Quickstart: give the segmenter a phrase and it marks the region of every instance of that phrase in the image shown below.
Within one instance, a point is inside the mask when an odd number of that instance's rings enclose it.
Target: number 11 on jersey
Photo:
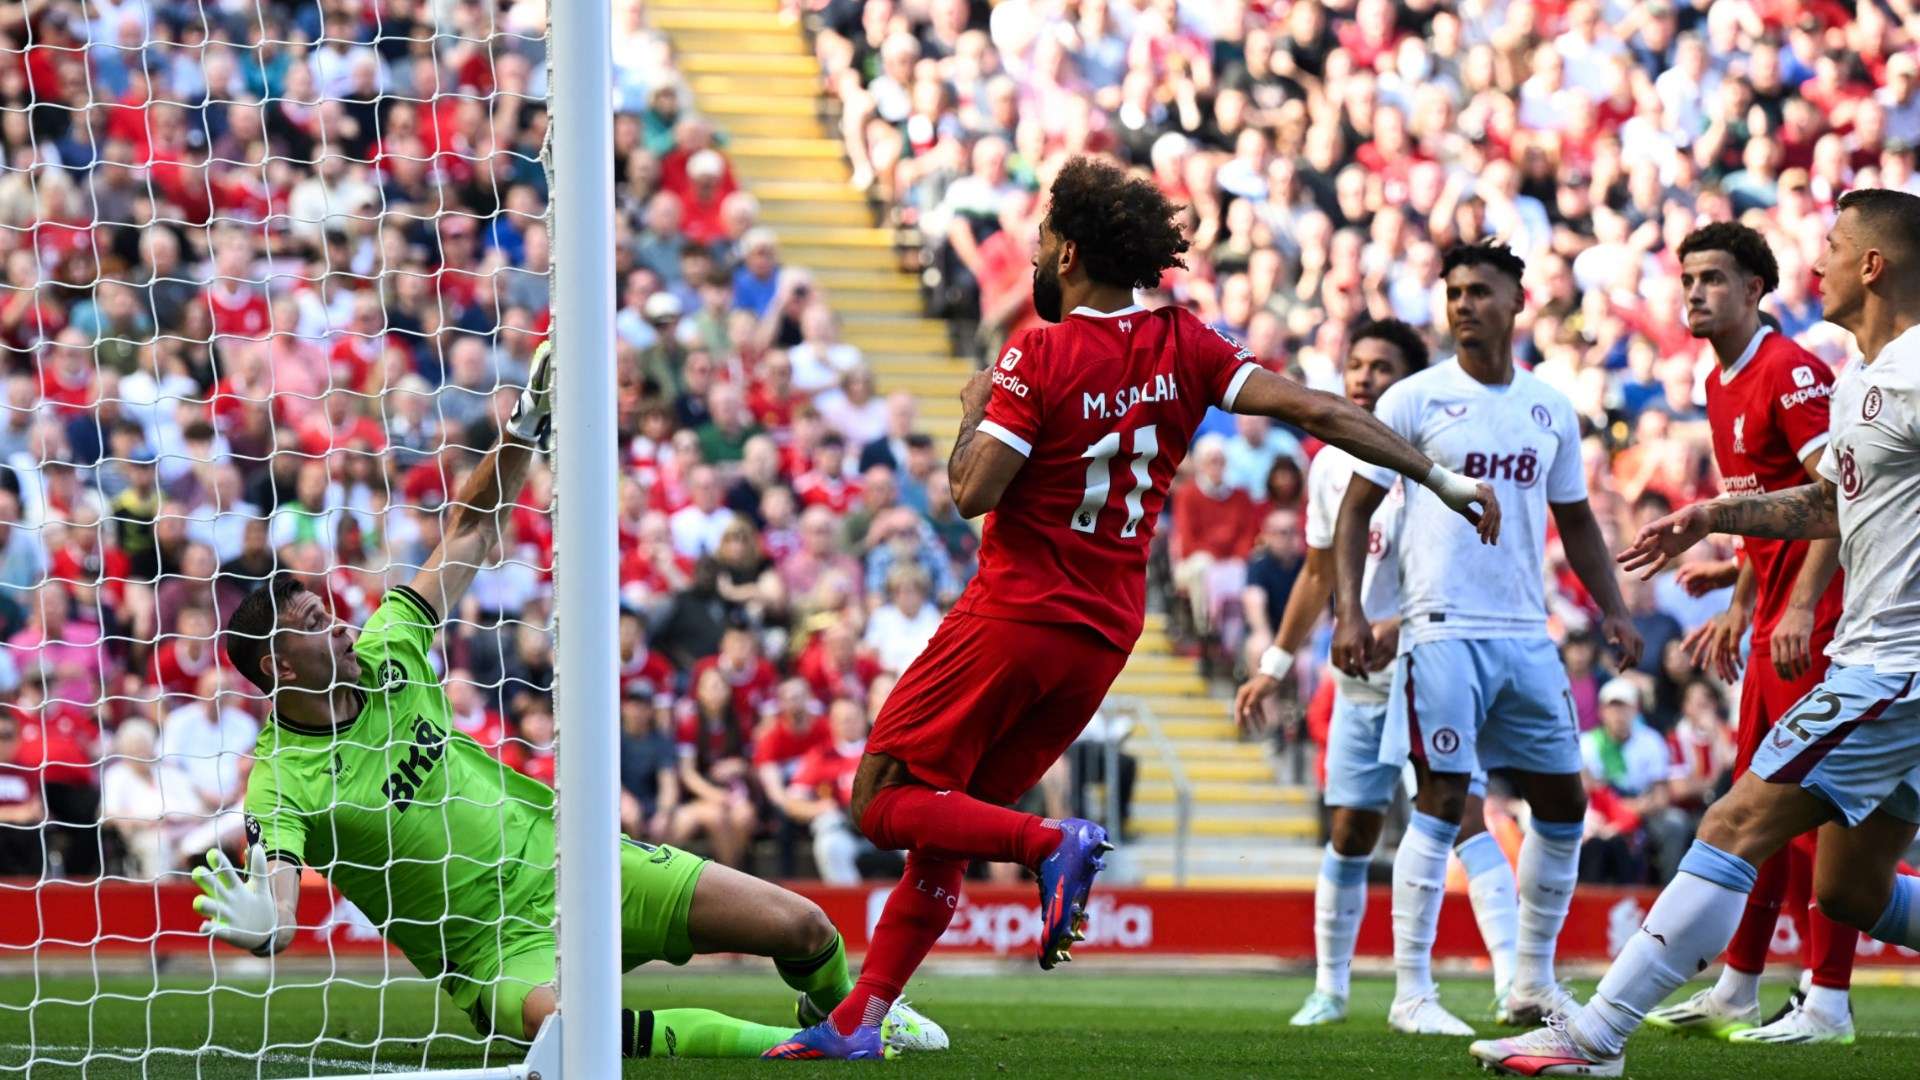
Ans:
[[[1108,501],[1111,489],[1111,459],[1120,452],[1121,432],[1113,431],[1087,447],[1081,456],[1089,460],[1083,498],[1072,519],[1071,528],[1089,534],[1096,530],[1099,514]],[[1159,450],[1156,425],[1148,424],[1132,431],[1130,453],[1134,456],[1130,472],[1132,481],[1125,499],[1127,517],[1120,532],[1122,538],[1134,538],[1144,512],[1144,493],[1150,486],[1150,467]]]

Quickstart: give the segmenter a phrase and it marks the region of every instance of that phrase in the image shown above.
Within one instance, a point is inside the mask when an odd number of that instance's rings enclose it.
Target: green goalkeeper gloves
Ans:
[[[207,854],[207,867],[195,868],[191,876],[204,894],[194,899],[193,910],[206,917],[199,931],[260,956],[270,955],[286,944],[280,938],[278,912],[272,892],[265,850],[256,844],[249,849],[247,878],[243,881],[222,850],[214,849]]]

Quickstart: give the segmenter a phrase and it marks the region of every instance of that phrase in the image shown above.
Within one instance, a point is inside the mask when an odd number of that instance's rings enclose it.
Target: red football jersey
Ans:
[[[1182,309],[1169,307],[1150,312],[1135,305],[1109,314],[1079,307],[1059,323],[1018,334],[997,363],[981,434],[1002,441],[1029,459],[986,520],[977,574],[954,610],[1009,620],[1090,625],[1122,649],[1131,649],[1142,630],[1148,548],[1172,478],[1188,450],[1192,435],[1211,405],[1230,406],[1247,376],[1257,368],[1251,353]]]
[[[1777,491],[1811,483],[1801,460],[1827,443],[1829,400],[1834,379],[1828,365],[1780,333],[1764,327],[1739,362],[1706,380],[1706,396],[1715,457],[1727,493],[1738,495]],[[1753,560],[1757,583],[1753,628],[1753,648],[1764,648],[1788,602],[1809,543],[1749,537],[1744,540],[1747,556]],[[1815,610],[1815,638],[1831,637],[1841,611],[1842,575],[1837,572]]]

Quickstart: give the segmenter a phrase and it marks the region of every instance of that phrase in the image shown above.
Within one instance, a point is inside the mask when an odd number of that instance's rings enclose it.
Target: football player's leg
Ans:
[[[1315,890],[1315,924],[1316,979],[1314,992],[1289,1021],[1295,1026],[1313,1026],[1344,1020],[1349,993],[1351,963],[1367,904],[1367,874],[1401,770],[1378,761],[1380,730],[1387,716],[1387,703],[1355,702],[1342,693],[1335,700],[1327,750],[1325,802],[1331,810],[1330,837],[1322,858]]]
[[[1740,919],[1759,864],[1779,850],[1795,836],[1833,817],[1833,806],[1805,788],[1787,782],[1769,783],[1759,763],[1709,810],[1676,878],[1663,891],[1641,926],[1613,964],[1588,1003],[1568,1016],[1567,1029],[1583,1044],[1603,1054],[1616,1054],[1647,1012],[1715,958],[1725,946]]]
[[[1394,859],[1392,886],[1392,914],[1396,991],[1388,1022],[1398,1031],[1433,1034],[1470,1034],[1472,1030],[1441,1007],[1431,972],[1431,954],[1444,893],[1448,859],[1458,835],[1473,774],[1479,769],[1477,730],[1482,698],[1471,642],[1439,641],[1418,644],[1396,663],[1379,758],[1385,765],[1412,758],[1417,784],[1414,812]]]
[[[1882,941],[1910,948],[1920,948],[1920,877],[1900,874],[1901,857],[1911,845],[1917,829],[1912,817],[1920,816],[1920,800],[1915,800],[1913,785],[1903,785],[1902,794],[1854,828],[1844,829],[1832,826],[1822,829],[1814,882],[1819,906],[1831,916]]]
[[[955,912],[968,859],[911,850],[901,882],[892,890],[876,923],[858,981],[833,1010],[828,1023],[843,1037],[855,1036],[860,1028],[878,1028],[940,935],[945,932]]]
[[[851,813],[862,833],[882,849],[919,851],[945,856],[1035,865],[1059,844],[1060,830],[1034,815],[1021,813],[967,794],[970,781],[984,755],[1058,676],[1050,649],[1058,632],[1052,628],[992,619],[950,615],[891,692],[874,727],[854,783]],[[1049,666],[1032,664],[1033,656],[1049,656]]]
[[[1469,899],[1491,963],[1495,994],[1495,1014],[1501,1016],[1515,975],[1519,909],[1515,870],[1495,836],[1486,827],[1484,817],[1485,777],[1478,774],[1471,780],[1460,833],[1455,852],[1467,874]]]
[[[1701,1001],[1702,1008],[1677,1017],[1681,1021],[1695,1019],[1713,1026],[1716,1035],[1728,1024],[1742,1024],[1759,1011],[1758,990],[1790,879],[1789,857],[1784,851],[1762,864],[1745,912],[1728,947],[1722,972],[1708,1000]],[[1772,722],[1794,704],[1801,694],[1789,694],[1766,653],[1755,653],[1748,662],[1739,709],[1734,780],[1744,774]],[[1697,1029],[1700,1023],[1670,1023],[1664,1014],[1655,1022],[1683,1030]]]
[[[1491,702],[1481,737],[1486,768],[1510,768],[1532,812],[1515,876],[1520,904],[1514,985],[1509,997],[1508,1016],[1519,1022],[1531,1022],[1567,1008],[1572,999],[1557,983],[1553,961],[1558,935],[1563,927],[1578,874],[1579,851],[1586,809],[1575,716],[1563,665],[1552,642],[1543,638],[1490,642],[1490,652],[1500,658],[1499,690]]]

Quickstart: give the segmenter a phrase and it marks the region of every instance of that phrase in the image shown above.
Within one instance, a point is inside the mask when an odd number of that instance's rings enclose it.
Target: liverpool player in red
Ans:
[[[1103,163],[1077,157],[1056,178],[1034,258],[1035,309],[1052,324],[1018,334],[993,367],[971,378],[961,395],[965,413],[949,464],[953,498],[965,517],[987,514],[978,575],[897,685],[878,717],[855,778],[850,815],[878,847],[909,851],[905,875],[886,902],[855,991],[832,1015],[767,1056],[865,1058],[890,1052],[878,1024],[954,914],[966,864],[973,858],[1021,863],[1039,876],[1042,922],[1039,961],[1051,969],[1084,934],[1086,899],[1108,840],[1102,827],[1085,820],[1052,821],[1008,809],[1074,741],[1122,668],[1142,628],[1147,551],[1171,481],[1210,405],[1296,423],[1323,440],[1426,485],[1494,542],[1500,518],[1492,490],[1439,467],[1355,405],[1265,372],[1246,351],[1178,307],[1148,311],[1132,303],[1135,288],[1153,287],[1187,248],[1173,206],[1149,183]]]
[[[1778,266],[1761,233],[1738,223],[1715,223],[1692,232],[1679,248],[1690,332],[1711,342],[1721,367],[1705,387],[1715,458],[1728,494],[1779,491],[1819,479],[1816,468],[1827,442],[1831,373],[1827,365],[1761,321],[1758,304],[1778,283]],[[1858,932],[1809,905],[1816,833],[1808,832],[1762,866],[1717,985],[1647,1016],[1648,1025],[1746,1042],[1806,1043],[1854,1041],[1848,993]],[[1729,609],[1691,636],[1696,662],[1732,678],[1739,666],[1739,641],[1751,623],[1751,652],[1740,697],[1736,777],[1746,770],[1763,736],[1778,718],[1822,680],[1828,666],[1824,651],[1835,630],[1841,609],[1837,540],[1789,541],[1748,538]],[[1757,987],[1784,899],[1795,914],[1803,909],[1804,963],[1812,984],[1762,1027]]]

